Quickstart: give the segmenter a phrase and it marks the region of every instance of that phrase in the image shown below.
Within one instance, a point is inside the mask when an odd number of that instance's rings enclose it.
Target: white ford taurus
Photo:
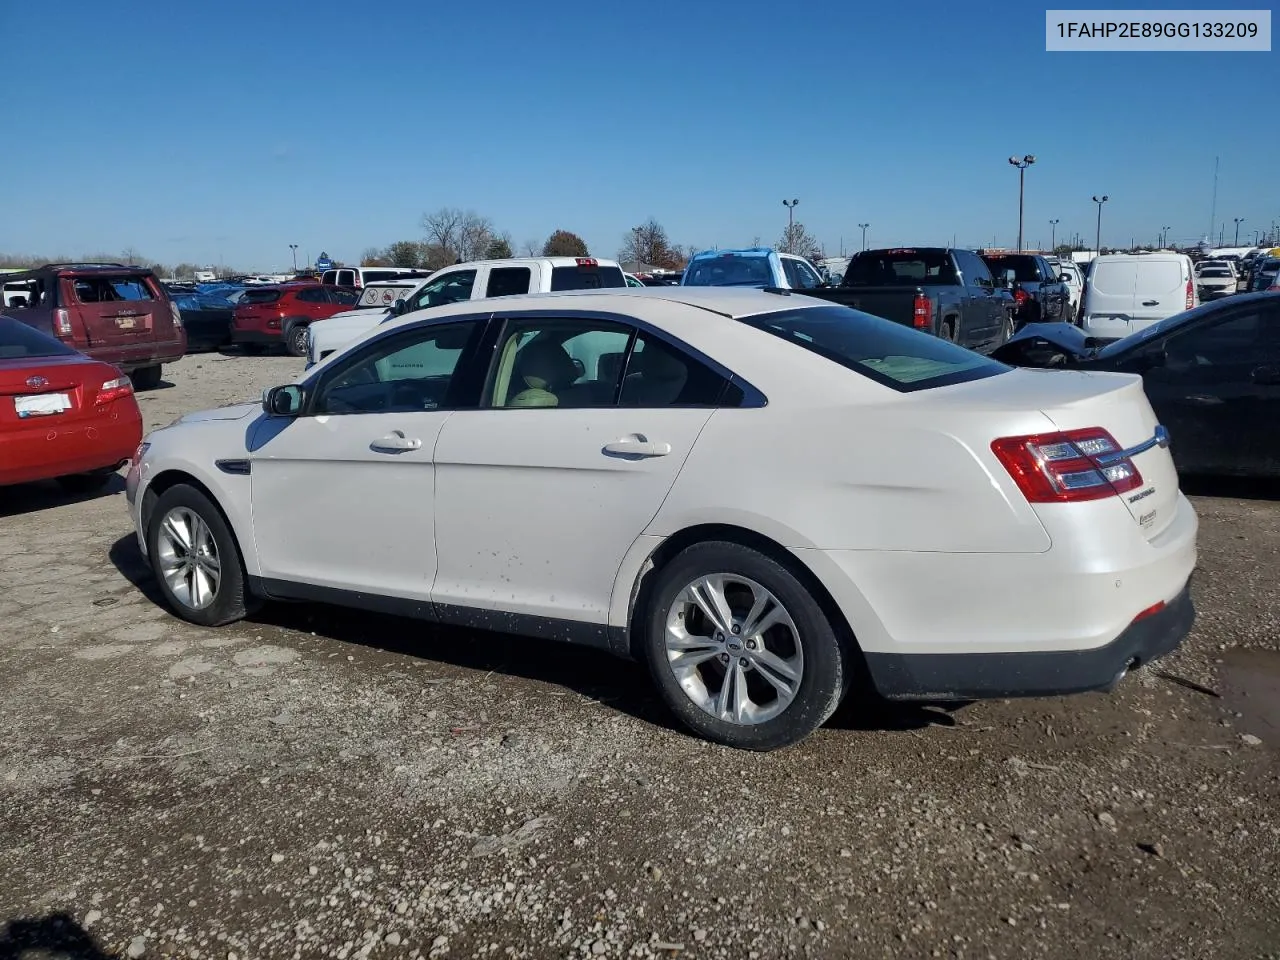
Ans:
[[[265,600],[325,602],[592,645],[645,661],[673,713],[700,735],[736,747],[767,750],[796,742],[825,722],[856,679],[892,699],[970,699],[1110,689],[1131,667],[1167,653],[1187,634],[1194,616],[1188,584],[1195,563],[1196,515],[1180,491],[1167,443],[1136,376],[1016,369],[889,321],[786,292],[699,287],[513,297],[441,307],[384,324],[309,371],[300,383],[270,388],[261,402],[191,414],[146,438],[131,466],[127,488],[140,543],[174,612],[199,625],[235,622]]]

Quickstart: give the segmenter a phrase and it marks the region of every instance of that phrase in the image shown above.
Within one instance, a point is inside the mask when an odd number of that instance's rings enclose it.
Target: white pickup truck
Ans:
[[[381,307],[348,311],[311,324],[309,328],[308,368],[389,318],[455,302],[531,293],[606,288],[625,288],[627,284],[622,270],[616,261],[591,258],[551,257],[474,261],[444,268],[436,272],[386,309]]]

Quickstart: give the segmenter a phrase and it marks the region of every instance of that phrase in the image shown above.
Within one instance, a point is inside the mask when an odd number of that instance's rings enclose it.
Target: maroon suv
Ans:
[[[142,267],[100,263],[60,263],[3,275],[5,308],[3,312],[27,325],[44,332],[92,358],[113,365],[129,375],[136,390],[152,389],[160,384],[162,364],[175,362],[186,353],[187,341],[178,310],[151,270]]]
[[[342,287],[311,282],[252,287],[247,290],[237,304],[233,315],[231,338],[245,353],[259,353],[268,346],[283,345],[290,354],[301,357],[307,354],[307,328],[311,323],[355,307],[359,299],[359,293]]]

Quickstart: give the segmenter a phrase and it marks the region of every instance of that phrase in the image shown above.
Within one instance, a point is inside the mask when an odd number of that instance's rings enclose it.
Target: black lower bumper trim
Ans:
[[[279,332],[268,333],[254,330],[238,330],[232,329],[230,340],[234,344],[242,344],[281,345],[283,341],[283,334]]]
[[[865,653],[865,659],[875,687],[885,698],[901,700],[967,700],[1064,695],[1112,688],[1127,669],[1153,661],[1175,649],[1191,630],[1195,614],[1189,582],[1176,597],[1158,612],[1131,624],[1113,641],[1095,649],[965,654],[907,654]]]

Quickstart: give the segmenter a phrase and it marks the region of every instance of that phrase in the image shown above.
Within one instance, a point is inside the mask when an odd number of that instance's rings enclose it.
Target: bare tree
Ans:
[[[762,246],[763,242],[761,235],[755,235],[751,240],[747,247],[754,248]]]
[[[671,245],[665,230],[652,216],[643,224],[632,228],[624,237],[624,243],[618,255],[619,260],[625,262],[637,262],[665,268],[674,268],[681,261],[681,250]]]
[[[130,246],[121,251],[120,256],[124,263],[127,265],[139,264],[143,262],[143,258],[141,253],[137,249]]]
[[[543,241],[536,239],[529,239],[523,242],[521,249],[523,254],[528,257],[534,257],[539,256],[544,245]]]
[[[423,224],[428,246],[438,247],[447,255],[452,254],[446,262],[457,260],[466,261],[482,258],[496,235],[492,222],[473,211],[447,207],[424,215]]]
[[[808,233],[802,223],[796,222],[784,230],[777,247],[783,251],[809,259],[820,256],[821,247],[814,237]]]

